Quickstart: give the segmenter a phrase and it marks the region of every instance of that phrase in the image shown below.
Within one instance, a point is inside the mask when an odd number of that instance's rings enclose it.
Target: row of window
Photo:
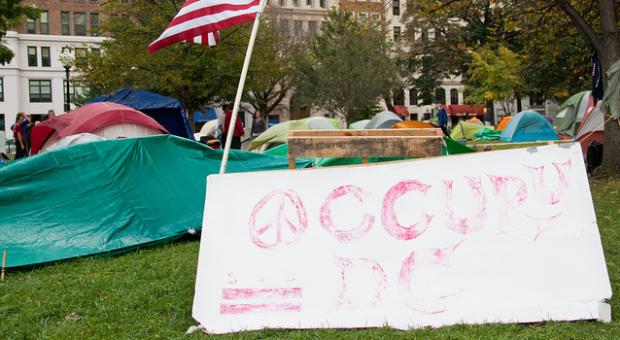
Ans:
[[[419,98],[417,89],[411,88],[409,91],[409,101],[410,105],[414,105],[415,106],[419,105]],[[435,101],[440,102],[446,103],[446,91],[442,88],[438,88],[435,92]],[[455,105],[459,104],[459,95],[457,89],[450,89],[450,104]],[[430,102],[425,103],[421,103],[424,105],[430,104]],[[394,104],[399,105],[398,102]],[[400,105],[404,105],[404,103],[400,104]],[[404,97],[403,100],[404,102]]]
[[[285,19],[280,19],[278,22],[278,29],[280,33],[285,34],[290,33],[290,24],[289,20]],[[307,21],[307,29],[306,31],[310,34],[316,34],[320,29],[321,22],[317,21]],[[303,20],[293,20],[293,33],[297,34],[301,34],[304,32],[303,25]]]
[[[27,49],[28,62],[28,66],[35,67],[39,66],[39,61],[37,50],[37,47],[33,46],[28,46]],[[40,46],[41,64],[42,67],[51,67],[51,60],[50,47]],[[74,51],[75,61],[78,65],[84,62],[86,59],[88,51],[86,48],[75,48]],[[100,49],[92,48],[90,53],[99,53]]]
[[[4,93],[3,78],[0,78],[0,102],[3,102],[4,100]]]
[[[40,80],[30,79],[29,82],[29,97],[31,103],[52,102],[52,89],[51,80]],[[72,101],[75,100],[75,95],[76,87],[73,81],[69,89],[70,96]],[[66,78],[63,82],[63,98],[66,103],[66,91],[67,83]],[[84,92],[83,88],[80,88],[80,93]]]
[[[26,32],[32,34],[49,34],[49,11],[42,11],[38,20],[27,19],[26,24]],[[73,35],[82,36],[86,36],[88,32],[87,23],[87,13],[83,12],[73,12]],[[71,35],[71,13],[67,11],[60,11],[61,35]],[[90,28],[90,34],[93,36],[98,36],[99,23],[99,13],[94,12],[88,13]],[[37,31],[37,20],[39,30]]]
[[[291,4],[291,6],[296,7],[300,7],[302,1],[306,1],[305,2],[306,7],[315,7],[315,1],[317,0],[290,0]],[[327,0],[318,0],[318,6],[321,8],[326,8],[327,4]],[[286,7],[288,4],[288,0],[278,0],[278,5],[281,7]],[[270,3],[270,0],[267,0],[268,4]]]

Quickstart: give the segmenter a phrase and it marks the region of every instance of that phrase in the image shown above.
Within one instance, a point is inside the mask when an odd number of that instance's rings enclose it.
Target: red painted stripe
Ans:
[[[222,289],[222,298],[228,300],[240,299],[261,298],[266,298],[270,299],[277,298],[302,298],[302,288],[298,287],[293,288],[264,288],[260,289],[244,288],[228,288]]]
[[[151,43],[148,48],[148,52],[152,53],[160,49],[173,44],[176,43],[192,39],[196,36],[223,29],[254,20],[256,16],[256,13],[252,13],[230,18],[219,22],[196,27],[165,38]]]
[[[247,9],[256,6],[260,3],[259,0],[254,0],[247,4],[240,5],[226,4],[220,4],[208,7],[198,9],[174,18],[168,26],[167,28],[170,28],[176,25],[198,18],[206,16],[220,13],[226,11],[238,11]]]
[[[280,303],[278,304],[220,304],[220,315],[228,315],[257,313],[280,312],[301,312],[302,310],[301,304]]]

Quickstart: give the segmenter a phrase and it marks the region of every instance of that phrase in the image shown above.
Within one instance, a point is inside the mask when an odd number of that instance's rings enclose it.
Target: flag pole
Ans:
[[[259,10],[256,15],[246,53],[240,78],[233,107],[231,118],[229,123],[221,165],[219,173],[221,174],[225,173],[233,135],[235,125],[246,78],[253,49],[256,38],[260,20],[265,6],[265,0],[260,0]]]

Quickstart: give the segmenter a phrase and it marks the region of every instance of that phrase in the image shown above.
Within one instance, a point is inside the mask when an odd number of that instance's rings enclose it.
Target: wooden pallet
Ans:
[[[368,163],[368,157],[427,157],[440,156],[443,139],[443,134],[440,129],[433,128],[429,129],[390,129],[368,130],[293,130],[288,133],[288,148],[289,168],[294,168],[296,157],[326,157],[345,158],[362,157],[362,163]]]

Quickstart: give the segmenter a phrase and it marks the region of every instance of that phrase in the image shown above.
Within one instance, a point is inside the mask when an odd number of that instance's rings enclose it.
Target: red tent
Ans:
[[[45,144],[68,136],[83,133],[96,133],[104,128],[116,125],[129,124],[155,131],[158,133],[167,133],[169,132],[152,118],[141,112],[120,104],[109,102],[99,102],[85,105],[75,110],[45,121],[33,128],[31,138],[32,155],[38,153]],[[115,136],[118,137],[135,137],[133,136]]]

